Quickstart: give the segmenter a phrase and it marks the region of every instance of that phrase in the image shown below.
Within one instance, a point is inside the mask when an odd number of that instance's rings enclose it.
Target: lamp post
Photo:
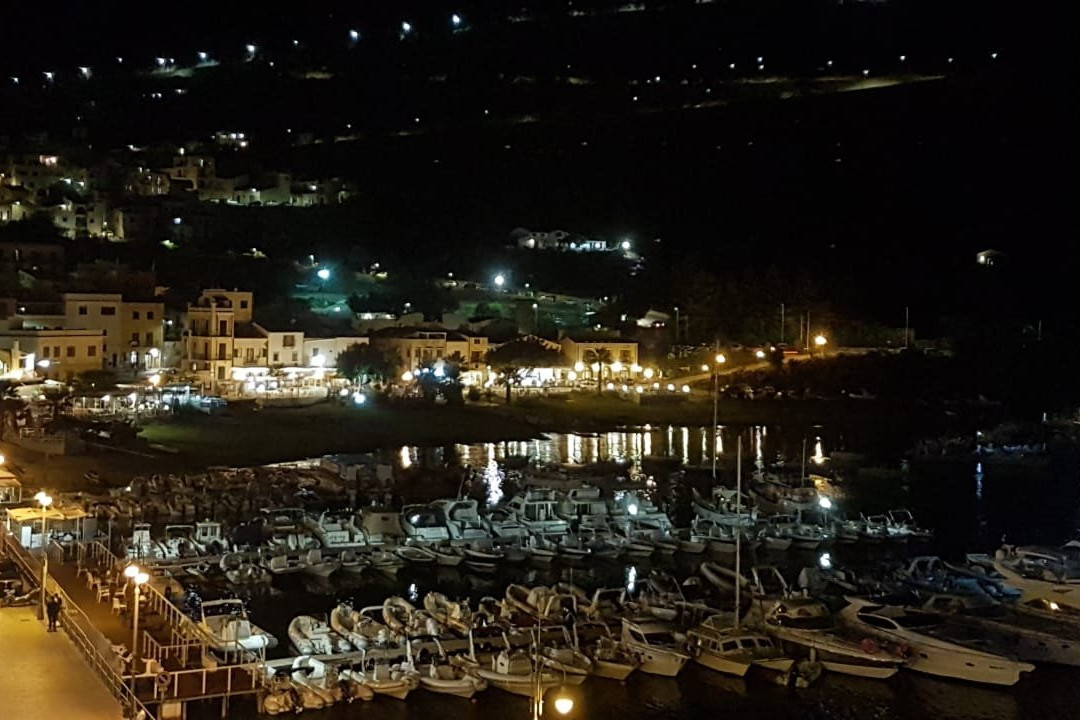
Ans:
[[[726,362],[726,357],[721,353],[717,353],[714,359],[715,363],[713,367],[713,407],[712,440],[713,444],[712,451],[712,477],[714,481],[717,476],[717,444],[718,404],[719,384],[718,377],[719,367]]]
[[[41,537],[42,559],[42,571],[39,613],[40,613],[39,619],[45,617],[46,595],[46,582],[48,574],[47,531],[47,511],[53,500],[51,496],[46,493],[42,490],[35,495],[35,498],[41,506],[42,512],[42,533]]]
[[[131,661],[131,712],[130,717],[135,717],[136,707],[136,670],[139,652],[138,643],[139,610],[141,586],[148,581],[149,575],[136,565],[130,565],[124,569],[124,575],[134,583],[133,596],[133,613]]]

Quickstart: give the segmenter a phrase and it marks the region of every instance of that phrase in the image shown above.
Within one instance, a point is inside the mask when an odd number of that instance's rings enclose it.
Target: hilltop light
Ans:
[[[316,275],[319,279],[325,281],[330,279],[331,275],[331,271],[327,268],[322,268],[317,271]]]
[[[349,31],[349,36],[352,41],[358,41],[360,37],[360,32],[354,29]]]
[[[462,23],[462,19],[460,15],[456,13],[451,15],[451,22],[452,26],[456,28],[460,27]]]
[[[403,34],[408,34],[412,32],[413,26],[407,21],[403,21],[401,24],[401,30]]]

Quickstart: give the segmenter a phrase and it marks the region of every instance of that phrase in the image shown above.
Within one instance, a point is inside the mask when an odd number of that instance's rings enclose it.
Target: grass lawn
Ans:
[[[292,460],[341,452],[357,452],[404,445],[441,445],[503,439],[528,439],[538,432],[526,423],[479,407],[385,406],[373,405],[357,408],[327,403],[305,408],[256,410],[242,405],[231,405],[227,416],[187,416],[149,424],[140,435],[148,441],[177,449],[181,458],[198,466],[217,465],[249,465]]]

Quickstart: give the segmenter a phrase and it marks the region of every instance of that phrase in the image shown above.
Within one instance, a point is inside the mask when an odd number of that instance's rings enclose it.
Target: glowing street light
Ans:
[[[402,374],[401,379],[402,381],[407,383],[413,381],[415,375],[410,371],[406,371]]]
[[[828,510],[832,508],[832,504],[831,500],[827,497],[821,496],[818,503],[820,508],[824,510]]]
[[[358,30],[353,29],[349,31],[349,37],[351,41],[356,42],[360,39],[360,34]]]
[[[764,359],[766,355],[764,351],[765,350],[759,349],[755,352],[755,357],[758,359]]]
[[[827,339],[824,335],[818,334],[814,339],[814,344],[820,348],[824,347],[827,343]]]
[[[722,353],[718,353],[714,358],[715,362],[719,365],[726,363],[726,357]]]
[[[496,274],[493,280],[496,287],[502,288],[505,284],[506,280],[504,274]]]
[[[316,275],[319,279],[325,281],[330,279],[331,275],[331,271],[327,268],[322,268],[317,271]]]
[[[617,360],[611,364],[610,368],[612,372],[617,373],[622,372],[624,368],[623,364]]]
[[[401,29],[402,35],[407,35],[411,33],[414,27],[407,21],[402,21],[401,25]]]
[[[463,22],[462,18],[459,14],[455,13],[451,15],[451,25],[455,28],[460,28]]]
[[[643,376],[646,380],[654,378],[655,371],[651,368],[645,368],[642,372]]]
[[[585,369],[585,364],[581,361],[579,361],[574,364],[574,371],[578,373],[582,373]]]

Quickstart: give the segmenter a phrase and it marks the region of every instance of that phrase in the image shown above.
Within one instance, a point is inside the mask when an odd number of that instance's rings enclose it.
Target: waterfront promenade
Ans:
[[[36,607],[0,607],[0,657],[4,658],[4,672],[0,674],[0,696],[3,700],[0,715],[7,720],[35,720],[39,718],[53,718],[67,720],[112,720],[121,718],[123,714],[119,704],[89,667],[65,632],[48,633],[44,622],[36,620]]]

